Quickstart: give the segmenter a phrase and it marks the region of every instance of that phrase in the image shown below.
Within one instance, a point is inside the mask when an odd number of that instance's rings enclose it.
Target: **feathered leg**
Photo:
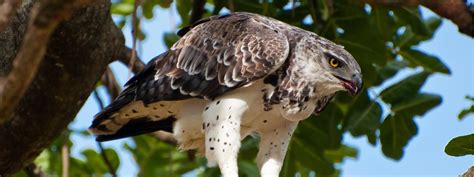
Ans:
[[[285,121],[286,122],[277,128],[263,132],[259,132],[261,138],[260,140],[259,151],[257,157],[257,163],[260,170],[261,177],[278,177],[286,154],[287,148],[294,130],[297,126],[298,122]]]
[[[248,108],[247,103],[241,99],[227,98],[222,98],[211,102],[204,108],[203,117],[203,122],[202,127],[205,133],[205,146],[206,156],[208,160],[208,165],[211,166],[218,165],[224,177],[238,177],[237,157],[240,146],[240,142],[241,138],[240,133],[240,123],[242,115]]]

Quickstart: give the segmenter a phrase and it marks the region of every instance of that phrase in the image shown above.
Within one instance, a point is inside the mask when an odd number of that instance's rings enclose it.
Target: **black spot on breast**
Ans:
[[[219,120],[219,115],[217,115],[216,120]]]
[[[267,120],[264,120],[263,123],[267,123]]]
[[[214,147],[210,147],[210,150],[214,150]]]
[[[134,113],[138,113],[138,111],[134,109],[132,109],[133,114]]]
[[[213,141],[212,140],[212,138],[209,138],[209,142]]]
[[[206,127],[209,127],[210,123],[207,123]]]
[[[205,107],[205,111],[207,111],[209,108],[210,107]]]
[[[216,102],[216,104],[217,106],[220,102],[220,100]]]
[[[129,114],[125,114],[126,117],[129,117]]]
[[[158,104],[162,107],[166,106],[163,104],[162,104]]]

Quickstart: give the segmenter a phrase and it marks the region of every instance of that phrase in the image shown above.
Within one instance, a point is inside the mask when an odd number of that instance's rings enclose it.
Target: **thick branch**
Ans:
[[[63,18],[69,16],[71,12],[71,7],[74,2],[59,2],[40,1],[44,3],[38,3],[33,6],[26,34],[21,47],[14,61],[12,69],[9,74],[4,80],[0,80],[0,124],[9,118],[11,114],[31,82],[37,70],[39,64],[43,58],[43,56],[46,51],[46,47],[52,32]]]
[[[10,20],[15,13],[18,8],[21,4],[21,0],[5,0],[2,5],[0,2],[0,32],[3,31],[10,22]]]
[[[124,43],[123,34],[114,24],[110,16],[110,1],[94,1],[96,4],[85,7],[76,11],[69,20],[59,25],[49,40],[44,60],[39,66],[37,73],[32,82],[19,102],[10,119],[0,126],[0,176],[8,176],[28,165],[37,155],[64,131],[80,109],[94,88],[98,80],[110,62],[121,54]],[[18,12],[4,32],[0,32],[0,52],[2,56],[0,60],[0,76],[7,75],[13,68],[12,62],[23,40],[22,36],[26,30],[26,24],[31,5],[25,5]]]
[[[369,4],[377,6],[388,6],[392,7],[405,6],[413,6],[422,5],[426,7],[434,12],[440,16],[450,20],[458,26],[460,32],[468,35],[474,38],[474,10],[467,6],[464,0],[359,0],[360,2]]]

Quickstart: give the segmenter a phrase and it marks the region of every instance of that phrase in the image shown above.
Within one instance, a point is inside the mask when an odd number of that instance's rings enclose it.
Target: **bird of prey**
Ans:
[[[298,123],[311,115],[321,113],[337,91],[345,90],[353,95],[358,93],[362,86],[362,76],[360,67],[357,62],[343,47],[315,34],[268,17],[250,13],[237,12],[226,15],[209,17],[179,31],[180,39],[167,51],[151,60],[142,71],[128,81],[124,90],[109,106],[96,115],[89,130],[97,135],[97,141],[106,141],[153,132],[158,130],[171,132],[182,150],[197,149],[207,158],[209,166],[218,166],[224,177],[238,177],[237,157],[241,139],[254,132],[260,136],[259,151],[257,157],[257,163],[262,177],[275,177],[279,175],[291,136]]]

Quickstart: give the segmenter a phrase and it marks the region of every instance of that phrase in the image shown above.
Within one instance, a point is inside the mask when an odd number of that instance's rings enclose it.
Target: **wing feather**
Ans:
[[[172,82],[172,89],[176,89],[185,94],[193,93],[193,95],[211,98],[230,90],[234,89],[249,82],[262,78],[274,71],[283,63],[288,56],[289,50],[289,45],[288,40],[283,33],[277,33],[278,29],[268,20],[252,14],[242,13],[235,13],[225,18],[211,17],[197,25],[193,25],[183,36],[170,50],[168,55],[162,59],[156,61],[155,65],[157,70],[155,78],[170,77]],[[206,84],[197,84],[201,82],[209,82]],[[219,84],[216,86],[210,86],[213,84]],[[191,79],[186,77],[194,77]]]

